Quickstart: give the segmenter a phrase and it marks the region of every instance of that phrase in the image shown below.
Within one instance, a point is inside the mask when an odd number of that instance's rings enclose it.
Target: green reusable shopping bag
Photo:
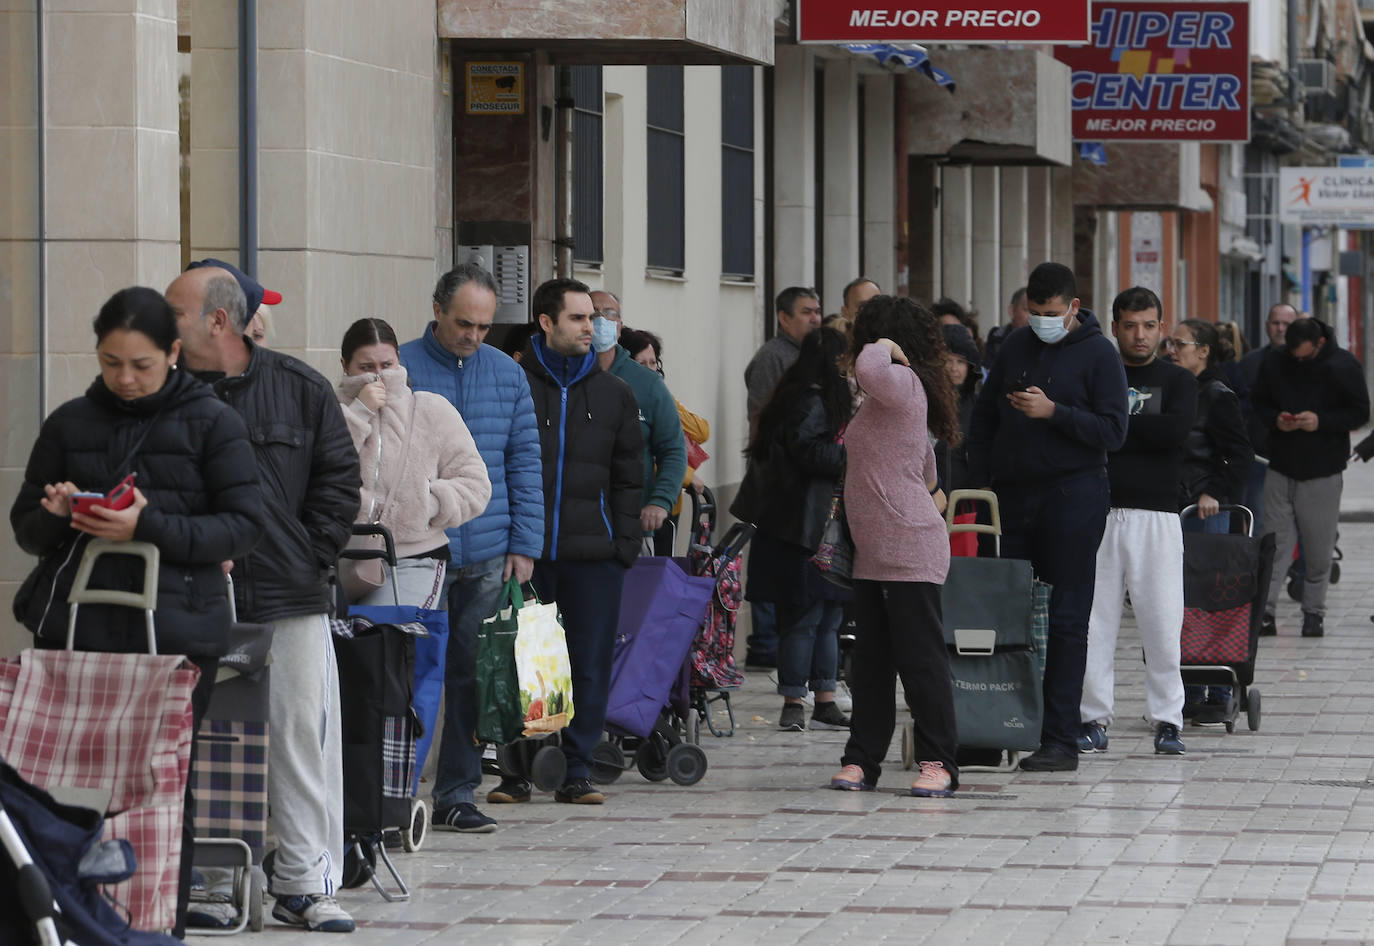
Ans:
[[[477,741],[498,744],[507,744],[521,735],[524,725],[515,655],[515,642],[518,630],[518,614],[524,602],[517,581],[512,577],[505,585],[496,612],[482,622],[478,633],[475,674],[477,698],[477,720],[475,734]]]

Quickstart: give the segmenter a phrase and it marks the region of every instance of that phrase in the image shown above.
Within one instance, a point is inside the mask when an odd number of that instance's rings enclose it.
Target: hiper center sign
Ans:
[[[1374,225],[1374,168],[1328,167],[1281,167],[1279,182],[1279,218],[1281,223],[1305,225]]]
[[[848,43],[935,42],[966,43],[1054,43],[1083,42],[1088,38],[1089,0],[883,0],[795,0],[794,14],[798,43]]]
[[[1088,44],[1056,47],[1055,56],[1071,68],[1070,90],[1074,139],[1084,141],[1182,141],[1245,142],[1249,140],[1249,3],[1226,0],[1215,2],[1120,2],[1101,0],[1093,3]]]

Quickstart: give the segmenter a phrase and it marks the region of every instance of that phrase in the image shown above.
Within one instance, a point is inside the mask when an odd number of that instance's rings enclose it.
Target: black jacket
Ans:
[[[332,603],[329,578],[359,512],[361,479],[359,460],[332,386],[322,375],[295,358],[245,342],[251,349],[250,363],[241,375],[226,378],[222,373],[202,373],[199,377],[213,384],[215,392],[244,418],[254,448],[267,518],[265,535],[246,559],[236,560],[234,575],[240,618],[253,621],[270,621],[284,617],[328,612]]]
[[[785,419],[772,430],[760,430],[757,436],[764,438],[762,455],[751,459],[743,482],[730,510],[735,517],[754,524],[760,532],[814,553],[819,546],[837,481],[844,471],[846,459],[844,446],[836,442],[836,432],[829,423],[819,394],[812,392],[791,404]]]
[[[527,346],[520,364],[527,372],[541,444],[545,511],[542,561],[616,559],[627,568],[639,554],[642,538],[640,513],[644,487],[643,440],[634,393],[624,381],[600,370],[594,351],[581,358],[567,359],[548,349],[539,334]]]
[[[1179,501],[1181,507],[1195,503],[1204,493],[1223,503],[1238,503],[1243,499],[1245,481],[1254,458],[1254,452],[1249,442],[1240,401],[1237,395],[1225,382],[1217,367],[1209,367],[1198,376],[1197,408],[1194,422],[1185,441]]]
[[[1362,366],[1351,353],[1338,347],[1331,326],[1322,325],[1326,341],[1313,360],[1301,362],[1291,356],[1286,349],[1272,349],[1265,353],[1251,397],[1257,416],[1267,431],[1270,468],[1296,481],[1335,475],[1345,469],[1351,450],[1349,433],[1369,421],[1370,403]],[[1276,425],[1280,411],[1295,414],[1313,410],[1318,416],[1317,431],[1280,431]]]
[[[131,401],[120,400],[98,377],[83,396],[64,403],[47,418],[34,445],[10,519],[20,547],[43,558],[47,577],[40,580],[21,620],[50,644],[65,642],[68,619],[66,600],[86,540],[64,519],[48,513],[40,505],[45,485],[69,480],[85,491],[107,492],[130,472],[137,473],[136,485],[149,501],[137,519],[134,540],[154,543],[160,550],[159,594],[155,619],[159,652],[218,657],[226,651],[230,614],[221,562],[243,555],[262,534],[265,516],[253,456],[242,419],[215,399],[212,391],[184,371],[173,370],[160,392]],[[87,605],[79,611],[78,649],[127,652],[147,649],[143,615],[127,608]],[[103,556],[92,576],[90,587],[137,591],[142,588],[142,564],[122,556]],[[52,580],[77,539],[80,543],[53,588]]]
[[[981,487],[1011,483],[1030,484],[1074,474],[1105,470],[1107,453],[1121,447],[1127,432],[1127,388],[1121,358],[1115,345],[1103,336],[1096,318],[1088,309],[1079,309],[1080,325],[1054,346],[1043,343],[1028,326],[1013,330],[1006,338],[979,395],[967,443],[970,485]],[[1029,418],[1011,406],[1006,394],[1025,385],[1039,386],[1056,405],[1053,416],[1043,420]]]

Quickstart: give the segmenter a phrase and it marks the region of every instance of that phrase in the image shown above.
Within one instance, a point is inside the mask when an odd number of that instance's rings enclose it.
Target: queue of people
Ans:
[[[477,632],[511,577],[562,606],[577,711],[562,741],[568,774],[556,803],[603,804],[589,772],[604,721],[624,573],[638,555],[665,552],[664,537],[703,457],[710,426],[673,398],[664,380],[662,340],[624,326],[618,298],[572,279],[548,280],[533,293],[534,322],[511,354],[487,344],[500,292],[490,272],[463,263],[437,280],[430,324],[404,345],[384,319],[360,318],[343,334],[337,385],[298,360],[260,345],[280,296],[225,262],[205,259],[158,291],[134,287],[111,296],[93,322],[101,376],[43,423],[10,516],[20,546],[41,559],[14,606],[40,647],[62,647],[73,566],[90,537],[152,542],[161,552],[156,629],[160,651],[187,654],[200,670],[192,722],[204,715],[232,619],[225,574],[231,574],[238,617],[272,627],[269,794],[277,852],[270,881],[274,918],[312,931],[351,932],[356,924],[335,900],[343,859],[340,697],[329,626],[335,568],[355,521],[381,523],[395,536],[397,569],[353,598],[449,611],[443,722],[434,788],[434,827],[473,834],[495,831],[498,822],[476,806],[482,777],[474,682]],[[1146,650],[1147,708],[1159,754],[1183,754],[1178,636],[1182,618],[1182,529],[1227,530],[1225,506],[1246,496],[1256,454],[1242,424],[1247,408],[1265,439],[1264,511],[1285,550],[1301,535],[1306,558],[1303,635],[1319,637],[1349,432],[1369,420],[1369,398],[1359,366],[1319,321],[1285,319],[1259,358],[1235,363],[1234,344],[1206,320],[1180,320],[1169,334],[1161,300],[1143,286],[1123,291],[1112,304],[1112,343],[1079,298],[1071,269],[1045,262],[1010,300],[1014,320],[984,353],[965,310],[945,299],[930,311],[861,277],[846,287],[842,313],[823,324],[815,290],[790,286],[776,297],[778,332],[749,362],[747,470],[731,511],[758,526],[749,558],[750,666],[776,668],[780,731],[849,730],[832,789],[862,791],[876,786],[895,726],[896,680],[915,719],[916,796],[950,796],[959,786],[952,682],[939,602],[951,551],[943,517],[946,489],[990,486],[1001,497],[1002,555],[1027,559],[1052,587],[1040,749],[1020,762],[1029,771],[1075,770],[1081,753],[1106,751],[1113,710],[1113,661],[1123,599],[1130,592]],[[76,644],[88,650],[140,650],[139,623],[104,606],[82,610]],[[839,493],[854,541],[852,590],[827,579],[814,560]],[[132,474],[134,502],[124,510],[73,508],[77,492],[109,489]],[[838,700],[839,627],[853,618],[852,711]],[[194,818],[188,791],[176,930],[184,933]],[[530,784],[508,776],[485,796],[488,806],[530,801]],[[105,563],[94,583],[128,584],[127,565]],[[1189,700],[1226,703],[1228,692],[1188,694]],[[1277,569],[1264,620],[1274,630]]]

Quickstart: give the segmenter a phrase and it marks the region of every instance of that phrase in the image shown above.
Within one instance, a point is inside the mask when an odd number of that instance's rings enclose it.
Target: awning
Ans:
[[[838,45],[842,48],[856,55],[871,55],[882,65],[900,66],[921,72],[941,87],[953,92],[955,88],[955,81],[950,74],[933,66],[924,47],[914,44],[853,43]]]

